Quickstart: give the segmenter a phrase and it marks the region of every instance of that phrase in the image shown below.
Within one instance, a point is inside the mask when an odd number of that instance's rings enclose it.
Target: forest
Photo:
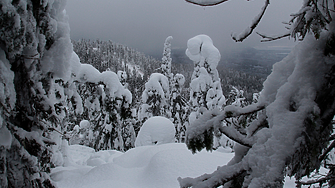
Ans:
[[[335,2],[330,0],[304,0],[302,7],[287,24],[287,33],[275,37],[258,33],[266,42],[287,37],[300,41],[285,58],[281,58],[270,69],[266,66],[263,71],[251,75],[251,71],[260,64],[243,64],[244,71],[229,67],[228,61],[238,62],[245,57],[241,55],[223,58],[210,37],[204,34],[194,36],[188,40],[185,52],[188,62],[181,63],[172,50],[173,37],[168,35],[162,47],[162,58],[158,60],[131,48],[111,41],[71,40],[65,0],[43,0],[35,1],[25,0],[9,1],[0,1],[0,177],[0,187],[61,187],[84,186],[125,187],[137,184],[146,187],[161,187],[158,172],[170,174],[162,177],[175,178],[171,185],[170,180],[165,182],[165,186],[196,187],[283,187],[287,177],[294,177],[296,187],[308,186],[335,187],[333,156],[335,144],[333,130],[335,110],[334,64],[335,30],[334,20]],[[232,39],[239,43],[251,35],[261,20],[270,2],[265,0],[265,4],[247,29],[239,34],[232,33]],[[187,175],[197,165],[190,167],[187,159],[193,160],[191,153],[196,157],[203,155],[198,165],[209,169],[212,173]],[[200,6],[222,6],[226,0],[185,0]],[[222,166],[212,169],[211,159],[216,155],[231,157]],[[162,164],[165,169],[171,164],[184,174],[170,173],[159,170]],[[131,180],[122,182],[107,179],[118,177],[117,173],[128,174]],[[203,153],[203,149],[212,151],[213,155]],[[185,159],[185,166],[177,163]],[[173,156],[181,157],[174,160]]]

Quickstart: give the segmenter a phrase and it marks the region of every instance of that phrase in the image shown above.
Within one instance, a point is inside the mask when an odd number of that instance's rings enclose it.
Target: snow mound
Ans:
[[[135,147],[150,145],[170,143],[174,143],[175,129],[174,124],[168,119],[164,117],[159,116],[155,116],[155,117],[150,118],[144,123],[139,132],[135,142]]]
[[[205,172],[210,172],[216,169],[220,165],[227,163],[233,157],[233,153],[228,153],[215,151],[211,153],[204,151],[198,153],[194,155],[188,150],[185,144],[174,143],[155,146],[145,146],[131,149],[124,154],[111,150],[94,153],[87,153],[98,161],[110,161],[109,163],[105,163],[95,167],[83,165],[74,167],[60,168],[53,170],[51,175],[59,188],[89,188],[98,187],[109,188],[107,187],[128,188],[130,187],[135,188],[167,188],[180,187],[177,178],[180,176],[198,176]],[[75,149],[80,153],[71,152],[75,156],[80,156],[85,149],[78,150],[78,148],[72,147],[70,149]],[[85,151],[90,151],[90,148]]]
[[[93,188],[97,187],[106,188],[144,188],[175,188],[179,187],[177,177],[195,177],[205,173],[209,173],[213,171],[219,166],[227,164],[234,156],[230,149],[221,148],[212,152],[202,151],[193,155],[187,148],[185,144],[177,143],[170,143],[161,145],[137,147],[130,150],[124,153],[113,150],[108,150],[96,152],[91,148],[85,146],[73,145],[69,146],[69,150],[68,157],[82,162],[78,163],[72,163],[72,165],[65,167],[58,167],[52,170],[50,176],[59,188]],[[289,188],[294,187],[295,179],[286,178],[284,187]],[[107,162],[96,166],[90,166],[88,161],[92,159],[99,161]]]

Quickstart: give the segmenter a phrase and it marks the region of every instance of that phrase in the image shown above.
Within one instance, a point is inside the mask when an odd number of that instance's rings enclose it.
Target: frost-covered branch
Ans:
[[[265,3],[261,10],[261,12],[255,17],[250,26],[243,31],[243,32],[238,35],[235,33],[232,34],[232,37],[235,42],[241,42],[245,39],[250,35],[251,35],[253,31],[257,26],[261,20],[269,4],[269,0],[265,0]]]
[[[203,6],[212,6],[220,4],[229,0],[186,0],[186,2],[187,2],[198,5]]]

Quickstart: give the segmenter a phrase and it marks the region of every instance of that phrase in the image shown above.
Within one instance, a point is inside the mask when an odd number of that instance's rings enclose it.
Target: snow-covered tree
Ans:
[[[188,40],[186,54],[194,63],[194,71],[192,75],[192,79],[190,85],[190,104],[191,114],[189,117],[189,123],[194,122],[204,111],[218,108],[222,108],[225,103],[225,98],[222,92],[220,80],[217,69],[216,68],[219,62],[221,57],[220,53],[217,48],[213,44],[211,38],[206,35],[198,35]],[[215,138],[217,144],[220,136],[219,134]]]
[[[56,147],[61,136],[58,132],[64,127],[63,121],[66,116],[66,109],[67,93],[70,89],[65,85],[71,85],[71,78],[81,64],[75,64],[71,61],[73,56],[70,38],[68,20],[64,10],[65,0],[56,0],[30,1],[23,0],[19,1],[0,1],[0,18],[1,16],[0,35],[1,46],[0,53],[0,64],[1,100],[0,111],[1,121],[0,131],[1,137],[0,148],[0,187],[53,187],[47,173],[53,165],[57,165],[58,161],[52,153],[58,150]]]
[[[116,149],[125,151],[124,142],[127,139],[123,137],[126,133],[134,137],[134,132],[132,126],[128,121],[131,116],[131,111],[130,106],[132,102],[132,96],[129,90],[125,89],[118,79],[118,75],[111,71],[106,71],[101,73],[91,65],[83,64],[81,67],[77,76],[77,81],[85,87],[83,95],[84,110],[84,118],[90,121],[91,125],[88,129],[89,133],[91,130],[93,135],[92,143],[88,142],[89,146],[93,146],[96,150],[107,149]],[[129,134],[126,130],[130,130]]]
[[[170,100],[168,101],[166,109],[165,116],[173,120],[176,130],[176,141],[183,142],[185,138],[186,124],[187,124],[188,106],[186,101],[182,95],[182,89],[185,82],[185,78],[182,74],[178,74],[174,75],[171,71],[171,65],[172,61],[171,54],[171,44],[172,36],[170,36],[165,39],[162,61],[161,69],[163,75],[167,77],[169,85],[170,96]]]
[[[163,54],[161,67],[162,73],[165,76],[170,80],[172,79],[171,66],[172,59],[171,56],[171,41],[173,38],[174,37],[170,36],[165,39]]]
[[[213,109],[217,107],[222,107],[225,103],[225,97],[223,96],[219,76],[216,68],[218,64],[221,57],[220,53],[217,48],[213,44],[211,38],[206,35],[198,35],[188,40],[186,54],[194,63],[194,71],[192,76],[192,80],[190,86],[190,104],[193,112],[197,112],[199,108],[203,107],[207,109]]]
[[[185,82],[185,77],[181,74],[176,74],[170,83],[171,84],[170,99],[170,105],[171,119],[173,119],[173,122],[175,126],[176,132],[176,136],[175,134],[176,141],[180,142],[184,142],[186,133],[186,128],[188,124],[188,114],[189,110],[188,104],[186,100],[182,95],[182,92],[183,86]]]
[[[153,73],[148,81],[145,85],[145,90],[143,91],[142,98],[142,103],[140,111],[138,115],[139,121],[143,122],[147,119],[153,116],[165,116],[169,117],[171,115],[167,114],[168,109],[169,97],[170,99],[169,92],[169,82],[167,78],[167,77],[162,74],[158,73]]]
[[[126,88],[128,87],[128,85],[126,81],[127,81],[127,76],[128,78],[126,71],[118,71],[117,74],[120,81],[122,85]]]
[[[235,156],[227,165],[218,168],[215,172],[194,178],[179,179],[181,187],[217,187],[221,185],[228,187],[282,187],[285,175],[296,177],[298,187],[307,182],[300,182],[301,178],[309,175],[315,170],[319,169],[324,160],[334,146],[333,126],[332,122],[335,112],[335,89],[334,85],[335,75],[335,23],[333,19],[335,15],[333,11],[334,1],[320,0],[304,0],[302,8],[296,14],[292,14],[288,34],[280,36],[290,36],[303,40],[291,52],[287,57],[273,66],[273,70],[264,83],[264,87],[260,95],[258,102],[242,108],[231,105],[225,107],[222,111],[216,110],[206,112],[187,129],[187,145],[194,152],[203,148],[212,149],[213,131],[219,131],[235,141]],[[246,135],[231,126],[224,126],[223,121],[227,118],[256,113],[262,111],[257,118],[247,125],[245,129]],[[242,34],[237,37],[233,36],[234,40],[241,41],[253,32],[270,1],[266,0],[265,5],[250,27]],[[314,183],[328,182],[329,187],[334,186],[334,171],[330,170],[328,175],[323,179]],[[222,2],[213,0],[187,0],[200,5],[214,4]],[[273,40],[281,37],[270,37],[261,35],[268,40]]]

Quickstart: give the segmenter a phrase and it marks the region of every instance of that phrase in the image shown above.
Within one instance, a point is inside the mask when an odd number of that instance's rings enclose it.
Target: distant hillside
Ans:
[[[217,68],[220,76],[223,93],[227,96],[231,90],[233,86],[243,90],[246,92],[247,97],[251,98],[252,93],[258,92],[262,89],[263,85],[262,84],[268,75],[271,73],[272,65],[277,62],[283,59],[290,51],[286,49],[276,50],[261,50],[253,48],[247,47],[237,49],[236,48],[221,54],[221,60]],[[173,67],[172,65],[173,72],[177,72],[183,70],[188,85],[193,71],[193,62],[187,57],[185,53],[185,49],[172,49],[172,59]]]
[[[272,65],[277,62],[282,60],[283,58],[287,56],[290,50],[286,49],[274,50],[261,50],[249,47],[242,47],[244,48],[236,49],[232,50],[223,54],[220,65],[226,68],[231,68],[248,74],[253,75],[259,76],[265,78],[271,73]]]
[[[144,54],[126,46],[110,41],[92,41],[83,39],[79,41],[73,41],[74,50],[80,58],[81,62],[91,64],[102,72],[108,68],[115,72],[120,70],[128,72],[128,79],[129,89],[133,94],[134,99],[139,101],[145,83],[150,75],[155,72],[160,72],[161,60]],[[262,89],[262,83],[270,73],[274,63],[279,61],[285,57],[289,52],[288,50],[262,50],[246,47],[236,49],[232,49],[229,51],[221,54],[222,58],[217,68],[218,70],[224,95],[227,97],[233,86],[245,91],[245,96],[250,99],[253,93],[258,92]],[[192,62],[185,54],[185,49],[172,49],[171,55],[172,59],[172,71],[174,74],[179,73],[185,75],[185,86],[184,95],[188,99],[188,89],[194,67]]]

